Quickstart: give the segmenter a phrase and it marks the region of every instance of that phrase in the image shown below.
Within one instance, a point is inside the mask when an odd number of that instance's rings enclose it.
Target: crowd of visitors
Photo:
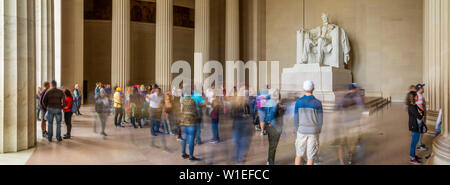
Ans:
[[[73,91],[66,89],[58,89],[56,80],[51,82],[43,82],[43,88],[39,87],[36,94],[36,98],[37,120],[41,122],[42,137],[47,138],[49,142],[52,142],[53,136],[53,123],[56,119],[56,137],[57,141],[61,141],[64,139],[71,139],[72,121],[72,114],[81,115],[80,110],[81,105],[82,97],[78,84],[75,85]],[[63,118],[66,125],[67,130],[63,137],[61,135],[61,125]],[[46,126],[48,121],[48,127]]]
[[[237,164],[245,164],[254,132],[268,139],[267,165],[274,165],[277,147],[284,130],[284,118],[289,101],[282,99],[279,90],[268,87],[255,94],[251,88],[235,88],[231,91],[222,90],[225,96],[217,96],[214,84],[210,89],[200,92],[194,90],[189,94],[184,94],[181,87],[163,91],[156,83],[150,86],[140,85],[128,86],[124,89],[97,82],[94,92],[94,105],[97,118],[93,125],[94,133],[100,125],[100,135],[106,137],[106,127],[108,118],[112,113],[116,129],[130,127],[137,129],[141,129],[148,125],[151,138],[151,145],[157,147],[155,143],[157,136],[161,136],[161,147],[168,152],[165,140],[166,135],[172,136],[181,142],[181,157],[190,161],[198,161],[203,160],[195,156],[195,145],[203,145],[202,134],[204,122],[210,122],[211,138],[207,141],[212,144],[221,143],[220,120],[230,119],[232,123],[232,136],[234,147],[233,158]],[[41,123],[42,136],[52,142],[54,134],[53,124],[56,119],[56,140],[72,139],[72,115],[82,115],[80,111],[82,96],[78,83],[71,90],[57,88],[57,83],[53,81],[44,83],[42,88],[38,88],[36,95],[37,118]],[[297,137],[295,144],[296,151],[295,164],[299,165],[305,162],[309,165],[313,165],[318,157],[320,143],[319,139],[322,131],[324,116],[322,104],[314,95],[315,86],[312,81],[305,81],[303,89],[305,94],[294,102],[292,116],[294,131]],[[426,105],[424,97],[424,84],[419,84],[411,87],[407,97],[407,101],[409,117],[409,129],[412,134],[410,154],[410,161],[414,164],[420,164],[421,159],[416,155],[415,150],[428,150],[422,142],[423,133],[427,133],[426,118]],[[348,92],[336,103],[339,110],[344,111],[355,117],[347,117],[341,122],[358,124],[361,113],[365,108],[363,96],[358,84],[349,84]],[[336,133],[345,136],[337,138],[338,157],[341,164],[350,164],[355,145],[349,145],[350,129],[342,123]],[[344,149],[349,151],[350,161],[344,162]],[[66,133],[61,136],[61,124],[63,120],[66,125]]]

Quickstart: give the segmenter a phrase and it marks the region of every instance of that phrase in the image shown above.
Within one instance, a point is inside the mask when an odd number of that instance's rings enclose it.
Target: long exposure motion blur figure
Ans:
[[[117,86],[116,91],[114,94],[114,99],[113,97],[115,111],[114,120],[115,127],[124,127],[121,125],[123,113],[123,100],[121,92],[122,90],[119,86],[118,88]]]
[[[204,98],[203,100],[202,94],[195,91],[194,90],[191,98],[195,101],[198,115],[197,118],[196,131],[195,136],[196,144],[200,145],[203,144],[201,137],[201,133],[203,118],[203,112],[202,110],[205,103]]]
[[[305,96],[304,96],[296,101],[294,112],[294,127],[297,131],[296,152],[295,165],[301,165],[302,158],[306,152],[307,160],[307,165],[313,165],[315,157],[317,156],[319,148],[319,139],[323,123],[323,111],[321,102],[313,96],[314,87],[314,83],[311,81],[305,81],[304,84]]]
[[[271,95],[268,99],[265,104],[265,121],[264,121],[267,125],[266,129],[268,134],[269,145],[268,156],[268,165],[275,165],[275,160],[276,150],[282,133],[283,123],[282,118],[284,111],[285,108],[278,102],[279,98],[279,97],[275,90],[273,95],[272,93]]]
[[[266,116],[265,109],[265,104],[269,95],[268,92],[268,90],[263,90],[259,96],[257,96],[256,101],[256,106],[258,114],[260,126],[261,133],[259,134],[262,136],[267,134],[266,130],[265,129],[265,114]]]
[[[105,91],[101,91],[95,101],[95,111],[97,114],[97,118],[93,125],[94,133],[97,133],[97,121],[99,121],[100,122],[101,130],[100,134],[104,136],[108,136],[107,135],[105,132],[105,126],[107,118],[110,113],[110,102],[107,96]]]
[[[164,98],[163,112],[162,119],[162,123],[164,127],[164,130],[165,134],[169,134],[172,136],[174,135],[173,130],[175,121],[175,117],[174,110],[175,109],[174,102],[174,96],[173,96],[171,91],[169,91],[165,93]]]
[[[361,115],[365,108],[363,97],[361,94],[359,85],[355,83],[349,84],[348,90],[344,97],[339,100],[337,104],[338,110],[340,114],[339,119],[335,122],[339,124],[334,130],[337,138],[336,143],[338,150],[338,157],[341,165],[353,163],[353,154],[355,153],[356,147],[360,139],[360,125]]]
[[[143,112],[144,101],[143,97],[139,94],[138,89],[135,87],[133,87],[132,93],[130,96],[129,111],[130,121],[134,128],[142,128]],[[136,124],[137,122],[137,126]]]
[[[252,133],[253,124],[252,124],[250,108],[246,97],[240,96],[232,96],[232,101],[231,116],[233,120],[233,138],[235,146],[234,159],[239,165],[244,164],[247,154],[249,150]]]

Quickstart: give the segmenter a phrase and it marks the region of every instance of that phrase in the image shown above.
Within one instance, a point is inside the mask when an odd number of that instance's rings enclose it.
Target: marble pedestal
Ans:
[[[352,83],[352,75],[350,70],[336,68],[329,66],[321,66],[318,64],[297,64],[292,68],[285,68],[282,73],[281,92],[283,97],[301,96],[304,94],[303,85],[304,81],[308,80],[312,80],[315,85],[315,90],[314,95],[320,100],[324,102],[335,102],[337,92],[347,89],[348,85]]]

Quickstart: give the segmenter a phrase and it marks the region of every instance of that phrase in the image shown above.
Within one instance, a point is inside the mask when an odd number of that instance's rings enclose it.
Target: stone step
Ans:
[[[374,97],[366,97],[365,99],[365,103],[367,110],[362,114],[366,115],[370,115],[375,112],[381,108],[382,108],[391,102],[390,98]],[[330,113],[336,111],[337,108],[335,103],[330,102],[326,102],[322,104],[323,108],[323,111],[326,112]]]

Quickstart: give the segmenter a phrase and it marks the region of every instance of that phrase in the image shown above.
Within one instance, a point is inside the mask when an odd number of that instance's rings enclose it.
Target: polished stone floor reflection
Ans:
[[[235,164],[232,159],[234,146],[232,139],[231,121],[226,119],[220,120],[220,136],[223,141],[218,144],[211,144],[207,142],[211,137],[211,126],[208,119],[205,120],[202,131],[203,145],[196,145],[195,154],[204,160],[199,162],[190,162],[180,158],[180,142],[173,136],[166,135],[165,138],[169,151],[162,151],[160,137],[155,138],[156,147],[152,147],[150,143],[150,130],[147,125],[144,129],[135,129],[131,127],[121,128],[113,128],[113,118],[109,117],[106,131],[109,136],[103,137],[93,132],[92,123],[95,119],[92,107],[82,107],[83,116],[74,116],[73,121],[74,128],[72,132],[73,138],[59,143],[55,142],[51,143],[44,139],[40,138],[37,146],[25,164],[99,164],[167,165],[204,164]],[[345,163],[357,165],[364,164],[376,165],[380,164],[397,165],[404,165],[409,164],[409,155],[410,135],[407,124],[407,114],[405,104],[392,104],[380,110],[369,116],[361,117],[357,123],[357,130],[353,125],[342,128],[341,118],[351,116],[344,113],[325,113],[324,126],[322,131],[319,164],[326,165],[336,165],[341,164],[338,155],[339,147],[343,149],[341,157]],[[293,126],[291,119],[292,115],[287,114],[284,119],[284,130],[277,150],[276,163],[280,165],[290,165],[294,163],[295,152]],[[265,165],[267,160],[268,141],[267,136],[260,136],[256,131],[251,138],[250,149],[245,164],[252,165]],[[426,135],[424,142],[430,147],[432,136]],[[422,157],[430,154],[430,150],[417,153]],[[341,141],[343,135],[347,137],[347,142],[335,142]],[[337,130],[343,131],[346,133],[336,133]],[[353,153],[350,158],[349,149]],[[339,145],[335,143],[344,143],[344,145]],[[63,126],[63,134],[66,128]]]

